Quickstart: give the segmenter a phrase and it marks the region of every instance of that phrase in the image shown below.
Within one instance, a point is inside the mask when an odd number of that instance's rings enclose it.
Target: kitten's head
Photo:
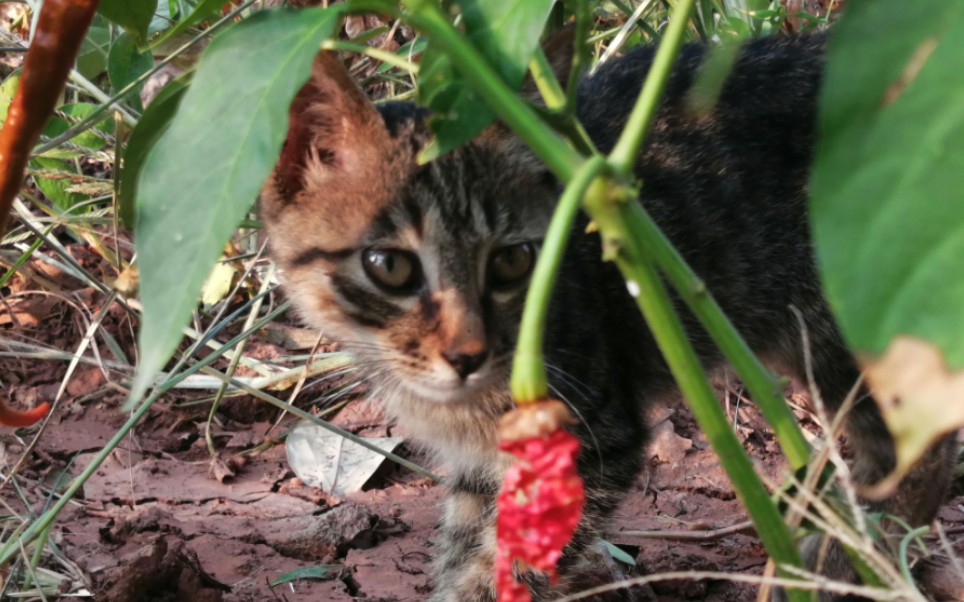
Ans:
[[[556,185],[544,166],[502,127],[496,124],[469,145],[421,167],[415,159],[429,136],[421,111],[410,105],[396,104],[375,108],[355,85],[334,56],[323,52],[315,63],[312,78],[297,96],[291,109],[289,133],[278,165],[262,192],[261,208],[275,257],[283,269],[289,293],[306,321],[357,354],[360,363],[384,385],[425,401],[447,404],[472,403],[505,386],[529,277],[557,197]]]

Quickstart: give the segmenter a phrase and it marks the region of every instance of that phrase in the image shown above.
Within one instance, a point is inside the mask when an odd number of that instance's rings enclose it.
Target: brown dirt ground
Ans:
[[[234,398],[223,405],[214,436],[222,461],[213,471],[202,435],[208,404],[189,405],[190,395],[178,393],[157,406],[95,474],[52,528],[51,539],[82,574],[64,588],[90,587],[98,601],[218,601],[423,600],[432,589],[428,573],[443,490],[426,479],[392,467],[380,471],[363,492],[338,500],[299,482],[287,466],[283,443],[246,458],[238,454],[283,433],[290,420],[273,430],[274,410],[249,398]],[[650,466],[616,516],[609,539],[631,555],[649,572],[700,570],[759,575],[767,562],[765,553],[752,533],[739,533],[702,541],[683,541],[673,536],[680,531],[698,532],[738,524],[746,517],[707,443],[685,407],[667,407],[654,410],[654,441],[646,455]],[[0,495],[16,511],[41,511],[59,476],[78,474],[126,419],[119,409],[123,396],[118,373],[82,365],[68,383],[66,395],[20,475],[21,494],[6,486]],[[62,296],[30,293],[31,284],[19,279],[5,292],[0,321],[8,340],[31,340],[64,350],[74,350],[87,323],[79,316],[98,312],[105,296],[89,289]],[[16,406],[29,406],[54,397],[66,369],[65,362],[5,357],[0,358],[3,395]],[[725,407],[752,458],[771,482],[780,483],[783,469],[774,441],[755,408],[729,392]],[[653,585],[658,600],[749,601],[755,598],[755,587],[718,580],[677,580]],[[942,554],[921,562],[924,582],[937,599],[964,599]],[[334,419],[345,427],[368,436],[392,432],[365,402],[353,401]],[[959,555],[964,551],[964,497],[957,497],[945,507],[940,518]],[[133,332],[125,311],[111,307],[104,327],[127,353],[133,353]],[[6,431],[0,437],[0,464],[5,476],[31,440]],[[291,571],[333,564],[328,580],[302,579],[272,587],[271,582]],[[29,267],[50,286],[66,285],[65,276],[34,261]],[[261,356],[281,354],[285,351],[260,334],[250,347]],[[84,248],[72,248],[82,263],[97,264]],[[644,538],[629,531],[659,530],[662,536]],[[114,358],[104,344],[95,344],[102,359]]]

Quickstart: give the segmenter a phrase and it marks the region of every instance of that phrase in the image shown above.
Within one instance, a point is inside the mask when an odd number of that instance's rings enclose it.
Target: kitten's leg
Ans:
[[[612,514],[625,495],[616,489],[598,488],[588,485],[586,491],[586,504],[581,522],[570,544],[566,549],[558,565],[560,578],[558,585],[551,590],[560,594],[570,594],[625,578],[625,576],[612,558],[597,552],[594,547],[603,536]],[[608,602],[648,602],[655,600],[648,588],[620,589],[602,596],[597,596],[590,599],[595,601],[604,600]]]
[[[895,494],[886,500],[865,504],[870,510],[899,517],[912,527],[927,525],[934,519],[950,488],[952,479],[956,437],[950,436],[934,446],[900,484]],[[876,404],[865,388],[857,392],[857,402],[846,418],[846,436],[854,456],[851,471],[854,481],[862,486],[876,483],[896,466],[893,440],[880,414]],[[853,358],[840,340],[834,335],[815,339],[812,346],[815,384],[830,412],[836,412],[858,380],[859,371]],[[860,582],[842,547],[834,541],[825,547],[822,535],[807,537],[800,546],[808,567],[815,568],[822,556],[821,573],[835,580]],[[903,532],[899,525],[884,519],[884,531]],[[826,602],[834,600],[829,594],[823,594],[819,600]],[[774,598],[783,601],[782,593]]]
[[[430,602],[490,602],[495,599],[494,582],[494,560],[496,549],[496,519],[494,496],[455,488],[447,499],[435,569],[435,590]],[[558,565],[560,580],[556,586],[550,586],[543,575],[531,573],[525,576],[535,600],[550,600],[600,583],[591,579],[590,566],[586,563],[589,549],[598,539],[623,494],[611,488],[595,486],[591,475],[587,480],[587,500],[582,520],[571,542],[567,547]],[[623,590],[605,599],[614,601],[636,602],[632,592]]]
[[[446,500],[438,553],[435,560],[435,590],[430,602],[489,602],[494,600],[495,512],[494,497],[470,491],[455,489]]]

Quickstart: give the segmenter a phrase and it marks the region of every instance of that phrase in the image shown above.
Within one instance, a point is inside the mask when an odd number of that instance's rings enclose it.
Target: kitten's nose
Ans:
[[[464,382],[470,375],[480,368],[487,359],[488,350],[484,349],[483,351],[473,354],[458,353],[450,354],[443,354],[443,358],[452,366]]]

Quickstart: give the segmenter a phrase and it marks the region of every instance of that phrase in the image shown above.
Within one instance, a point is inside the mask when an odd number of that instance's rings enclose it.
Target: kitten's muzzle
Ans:
[[[458,353],[449,354],[447,353],[441,355],[452,367],[464,382],[471,374],[475,372],[484,364],[488,357],[488,349],[483,349],[481,352],[472,354]]]

